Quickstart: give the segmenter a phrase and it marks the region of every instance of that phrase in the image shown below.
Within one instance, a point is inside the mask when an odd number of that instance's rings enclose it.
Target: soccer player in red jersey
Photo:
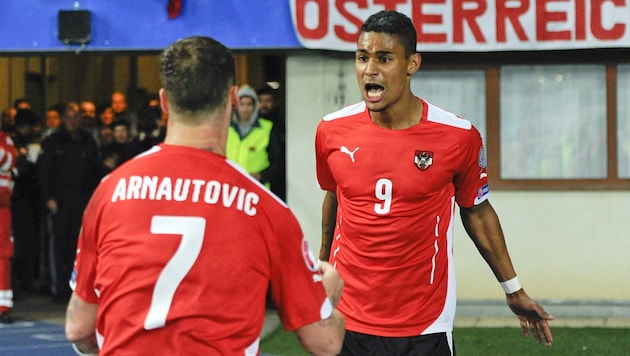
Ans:
[[[395,11],[383,11],[369,17],[362,27],[357,43],[355,66],[359,86],[363,93],[364,101],[325,116],[318,126],[316,137],[316,163],[318,183],[326,193],[322,208],[322,245],[319,258],[336,266],[345,283],[344,293],[338,307],[346,319],[347,330],[342,355],[395,355],[454,354],[452,332],[456,301],[452,234],[457,204],[465,228],[505,291],[508,305],[517,315],[526,337],[531,332],[538,341],[550,345],[553,339],[548,323],[552,318],[521,287],[510,259],[498,218],[489,201],[485,152],[479,132],[470,122],[413,95],[410,89],[410,80],[421,64],[421,56],[416,51],[416,32],[410,19]]]
[[[343,317],[335,308],[343,287],[339,274],[332,266],[316,261],[295,217],[285,204],[225,157],[226,138],[232,110],[238,101],[233,57],[223,45],[208,37],[190,37],[176,42],[162,52],[160,74],[164,89],[160,91],[161,107],[170,114],[165,141],[119,167],[100,183],[85,211],[71,284],[73,291],[66,315],[66,334],[79,354],[89,353],[143,355],[257,355],[264,318],[268,285],[285,328],[295,332],[305,349],[313,354],[334,355],[340,351],[345,331]]]

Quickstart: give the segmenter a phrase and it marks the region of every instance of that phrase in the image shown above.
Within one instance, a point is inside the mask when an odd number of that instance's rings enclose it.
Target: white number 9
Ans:
[[[374,204],[374,211],[378,214],[382,215],[386,214],[390,211],[392,199],[392,183],[389,179],[381,178],[376,182],[375,189],[375,197],[382,202]]]

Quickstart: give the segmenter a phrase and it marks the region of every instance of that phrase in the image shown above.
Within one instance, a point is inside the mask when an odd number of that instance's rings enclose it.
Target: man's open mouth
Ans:
[[[365,84],[365,90],[369,98],[377,98],[381,96],[385,88],[381,86],[376,84]]]

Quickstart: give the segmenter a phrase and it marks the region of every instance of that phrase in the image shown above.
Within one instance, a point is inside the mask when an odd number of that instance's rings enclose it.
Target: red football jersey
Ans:
[[[423,115],[419,124],[400,130],[385,129],[373,123],[364,101],[326,116],[319,124],[316,136],[316,158],[318,183],[323,190],[336,191],[339,206],[330,260],[346,283],[338,308],[345,316],[348,330],[374,335],[398,337],[451,331],[455,312],[456,293],[452,252],[452,235],[456,203],[468,208],[487,199],[488,191],[485,154],[480,134],[469,122],[424,101]]]
[[[97,338],[104,354],[257,355],[266,306],[266,293],[269,283],[285,329],[293,330],[330,316],[333,308],[325,293],[315,259],[297,221],[285,204],[225,157],[198,149],[161,144],[119,167],[101,182],[86,209],[71,284],[82,299],[98,305]]]

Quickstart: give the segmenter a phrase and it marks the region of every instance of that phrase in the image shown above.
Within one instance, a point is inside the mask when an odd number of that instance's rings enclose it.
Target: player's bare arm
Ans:
[[[341,350],[343,341],[345,334],[345,322],[343,317],[340,312],[335,309],[330,317],[304,326],[297,330],[295,334],[305,350],[313,355],[337,355]]]
[[[461,218],[466,231],[493,272],[498,281],[502,282],[514,280],[516,274],[507,249],[502,229],[496,212],[487,200],[477,206],[460,209]],[[528,338],[530,329],[537,342],[550,346],[553,340],[548,321],[553,320],[553,316],[546,313],[542,307],[528,296],[519,284],[514,291],[506,292],[506,300],[511,310],[518,316],[523,333]]]
[[[65,330],[67,339],[71,342],[78,353],[89,354],[98,354],[99,350],[96,339],[95,330],[96,330],[97,304],[88,303],[83,300],[73,292],[68,305],[66,315]]]
[[[345,334],[345,322],[343,316],[334,308],[332,313],[328,318],[309,324],[297,330],[296,335],[304,348],[308,351],[315,355],[335,355],[340,352]],[[337,270],[332,267],[328,262],[320,262],[319,269],[322,276],[322,280],[326,293],[334,307],[335,307],[340,300],[344,284]]]
[[[337,208],[338,204],[336,193],[337,192],[327,191],[322,204],[322,241],[319,256],[320,261],[329,261],[330,253],[330,249],[332,244],[336,221]]]

